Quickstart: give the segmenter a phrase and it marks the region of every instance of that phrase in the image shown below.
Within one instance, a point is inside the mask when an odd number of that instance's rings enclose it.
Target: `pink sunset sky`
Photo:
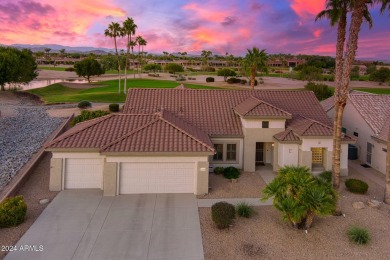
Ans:
[[[145,51],[155,53],[185,51],[189,53],[199,53],[203,50],[209,50],[219,54],[232,53],[236,55],[243,55],[247,49],[255,46],[270,53],[314,54],[335,56],[336,27],[332,28],[327,20],[315,22],[314,17],[325,7],[325,0],[227,0],[223,1],[209,0],[192,1],[188,0],[79,0],[0,0],[0,44],[57,44],[69,46],[84,46],[113,48],[113,40],[103,36],[104,30],[111,21],[121,22],[128,17],[133,17],[138,27],[136,34],[142,35],[148,42]],[[378,8],[374,7],[371,11],[375,25],[371,31],[365,23],[362,28],[358,53],[358,58],[390,59],[390,17],[388,12],[380,16]],[[124,49],[125,45],[121,43],[119,48]]]

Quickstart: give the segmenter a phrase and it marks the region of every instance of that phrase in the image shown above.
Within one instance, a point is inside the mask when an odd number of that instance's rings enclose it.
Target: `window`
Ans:
[[[226,160],[231,161],[236,161],[236,144],[227,144],[227,153]]]
[[[342,133],[346,134],[347,133],[347,129],[344,127],[342,127]]]
[[[269,128],[269,121],[262,121],[262,128]]]
[[[216,152],[213,157],[213,160],[218,161],[222,161],[223,159],[223,144],[214,144],[214,149],[215,147]]]
[[[360,135],[356,132],[354,132],[353,135],[357,137]]]

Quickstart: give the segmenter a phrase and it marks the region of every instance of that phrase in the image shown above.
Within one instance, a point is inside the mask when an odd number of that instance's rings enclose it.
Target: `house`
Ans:
[[[54,140],[47,146],[47,150],[52,152],[50,179],[50,190],[58,190],[80,188],[98,188],[103,190],[104,195],[113,195],[135,193],[186,193],[203,194],[208,193],[209,168],[221,166],[234,166],[248,172],[261,171],[264,164],[272,165],[274,172],[284,165],[300,165],[319,171],[331,169],[332,139],[332,131],[331,122],[313,92],[303,91],[243,90],[195,90],[183,88],[181,89],[133,89],[129,90],[122,114],[113,114],[78,124]],[[347,145],[354,140],[346,136],[343,140],[341,168],[343,175],[347,174]]]
[[[380,95],[356,91],[352,91],[348,95],[347,104],[344,111],[343,120],[343,132],[350,136],[354,136],[357,140],[356,144],[358,151],[358,159],[364,164],[366,164],[385,174],[386,172],[386,165],[387,143],[389,142],[388,135],[390,120],[390,95]],[[334,104],[333,97],[321,102],[331,119],[334,114]]]

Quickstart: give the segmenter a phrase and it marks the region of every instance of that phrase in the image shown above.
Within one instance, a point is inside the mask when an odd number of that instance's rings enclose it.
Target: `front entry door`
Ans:
[[[262,142],[256,142],[256,166],[263,165],[264,165],[264,143]]]

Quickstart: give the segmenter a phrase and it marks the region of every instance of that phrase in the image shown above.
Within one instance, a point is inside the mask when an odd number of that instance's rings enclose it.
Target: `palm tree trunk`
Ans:
[[[390,204],[390,124],[389,122],[389,127],[388,131],[389,131],[388,135],[387,146],[387,152],[386,169],[386,177],[385,190],[385,194],[384,201],[386,204]]]
[[[127,71],[128,67],[129,55],[129,45],[130,39],[129,41],[129,36],[128,34],[127,43],[127,49],[126,56],[125,71],[124,86],[124,94],[128,93],[127,92]]]
[[[350,76],[352,65],[356,55],[356,51],[358,47],[358,39],[361,26],[363,19],[363,15],[366,3],[366,0],[358,0],[358,1],[353,9],[351,23],[349,31],[349,37],[347,45],[347,50],[346,57],[343,62],[342,71],[343,72],[337,71],[336,76],[340,82],[336,82],[337,91],[335,94],[335,100],[338,104],[338,108],[335,113],[336,117],[336,123],[334,133],[335,134],[334,139],[333,164],[333,177],[334,175],[333,185],[336,190],[339,190],[340,184],[340,165],[341,143],[341,132],[343,117],[343,113],[346,103],[349,90]],[[339,200],[336,206],[336,214],[341,214],[341,208]],[[342,73],[341,78],[337,73]]]
[[[140,68],[139,70],[140,67],[140,62],[141,62],[140,58],[141,60],[140,51],[141,46],[139,45],[138,44],[139,48],[138,57],[138,62],[137,71],[138,69],[139,76],[140,78]]]
[[[305,223],[305,228],[308,229],[311,227],[314,219],[315,215],[313,212],[309,211],[307,214],[307,215]]]
[[[254,90],[255,83],[256,67],[254,66],[252,66],[251,71],[251,90]]]
[[[115,49],[117,58],[118,66],[118,80],[119,78],[118,85],[118,93],[120,94],[121,79],[120,72],[121,70],[119,57],[117,47],[116,37],[114,37]]]

